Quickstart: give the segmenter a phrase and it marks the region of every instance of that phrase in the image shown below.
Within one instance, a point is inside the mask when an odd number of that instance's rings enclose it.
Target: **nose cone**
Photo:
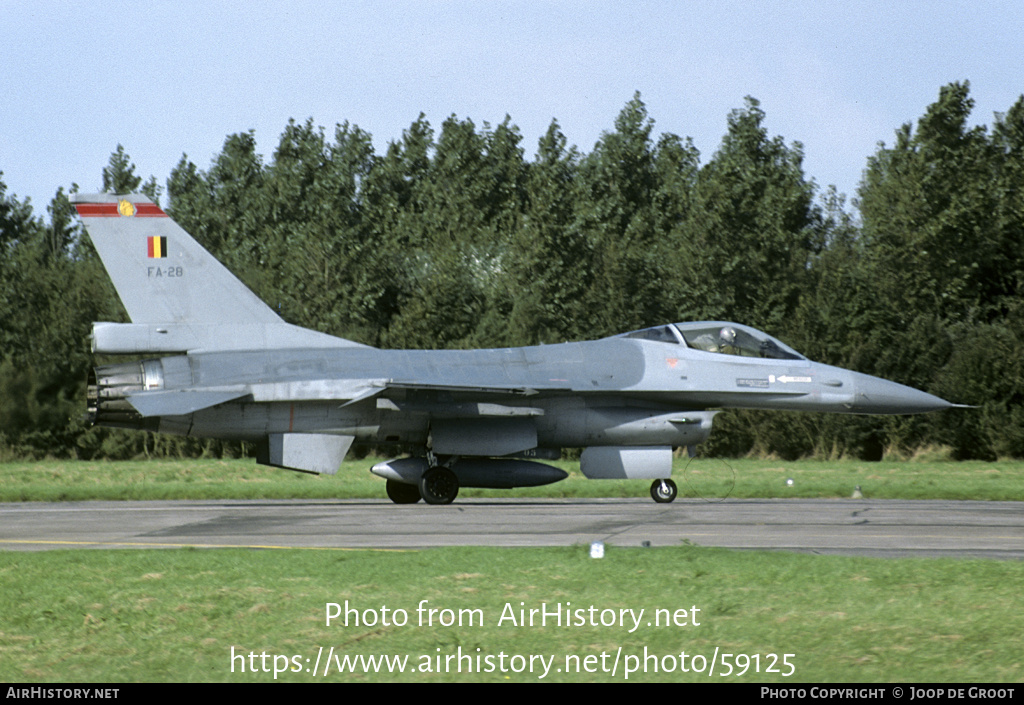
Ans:
[[[854,380],[855,388],[853,411],[857,413],[874,414],[908,414],[923,413],[951,408],[953,404],[941,398],[916,389],[880,378],[857,373]]]

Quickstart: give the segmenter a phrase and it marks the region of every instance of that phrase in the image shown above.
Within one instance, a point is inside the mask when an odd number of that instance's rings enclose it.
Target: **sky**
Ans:
[[[1024,93],[1024,3],[1013,1],[746,0],[738,1],[377,0],[258,2],[184,2],[0,0],[0,168],[8,197],[28,198],[40,216],[59,187],[98,191],[111,154],[121,143],[142,177],[164,183],[183,154],[205,171],[229,135],[254,130],[260,154],[269,162],[288,120],[312,120],[332,137],[335,125],[348,122],[372,134],[378,155],[423,113],[436,131],[448,116],[496,125],[507,116],[520,129],[527,158],[533,160],[540,137],[556,119],[570,144],[587,154],[638,91],[656,130],[692,138],[706,164],[726,134],[728,114],[751,96],[760,101],[769,135],[803,144],[805,173],[823,190],[830,184],[853,199],[868,159],[902,124],[915,122],[949,82],[970,80],[974,124],[989,125]]]

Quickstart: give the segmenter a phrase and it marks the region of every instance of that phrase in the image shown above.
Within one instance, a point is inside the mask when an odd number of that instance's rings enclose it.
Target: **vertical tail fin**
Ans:
[[[289,325],[145,195],[75,194],[71,198],[133,324],[127,325],[101,323],[94,326],[94,349],[101,353],[163,352],[195,350],[258,349],[273,347],[330,347],[358,345],[354,342]]]
[[[76,194],[72,199],[133,323],[169,324],[284,323],[281,319],[218,261],[144,195]]]

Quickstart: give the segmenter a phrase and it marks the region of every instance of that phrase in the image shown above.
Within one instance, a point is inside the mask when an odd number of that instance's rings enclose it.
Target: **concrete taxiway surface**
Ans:
[[[599,541],[618,546],[672,546],[687,542],[706,546],[879,556],[941,556],[1024,559],[1024,502],[861,500],[680,500],[665,506],[643,499],[580,499],[550,500],[514,499],[462,499],[449,506],[395,505],[386,500],[196,501],[30,503],[0,504],[0,550],[37,550],[83,548],[230,547],[352,549],[412,549],[443,546],[561,546]]]

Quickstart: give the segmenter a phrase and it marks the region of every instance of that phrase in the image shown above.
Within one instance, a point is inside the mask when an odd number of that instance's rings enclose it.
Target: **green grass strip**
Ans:
[[[1019,682],[1024,676],[1022,562],[937,559],[898,560],[735,551],[689,546],[653,549],[608,547],[604,559],[590,558],[587,547],[523,549],[449,548],[407,552],[312,550],[147,550],[0,552],[0,680],[10,682],[256,682],[361,681],[615,682],[628,681],[826,683],[851,682]],[[328,603],[356,610],[327,625]]]
[[[152,460],[113,462],[51,461],[0,463],[0,501],[166,500],[171,499],[267,499],[384,498],[384,481],[368,472],[377,459],[347,460],[336,476],[315,476],[259,466],[252,460]],[[690,459],[676,459],[673,476],[679,486],[681,497],[726,498],[839,498],[851,496],[858,485],[865,497],[880,499],[939,499],[1024,500],[1024,462],[885,461],[876,463],[852,460],[816,461]],[[544,487],[501,491],[462,489],[461,497],[646,497],[650,481],[588,480],[580,474],[576,462],[553,462],[570,473],[568,480]]]

